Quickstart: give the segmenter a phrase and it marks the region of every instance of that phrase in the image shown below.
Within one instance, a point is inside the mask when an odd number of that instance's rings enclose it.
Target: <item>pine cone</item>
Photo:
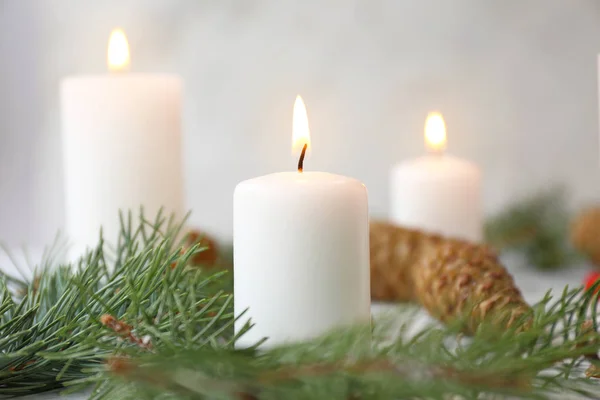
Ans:
[[[466,324],[464,332],[472,335],[484,320],[489,321],[504,329],[510,327],[531,309],[524,300],[512,277],[500,263],[496,255],[489,249],[483,246],[456,240],[447,240],[439,246],[438,251],[415,266],[413,273],[414,285],[418,300],[430,314],[445,323],[451,323],[463,317]]]
[[[587,256],[595,265],[600,266],[600,207],[592,207],[583,211],[572,221],[571,228],[571,242],[574,248]]]
[[[200,243],[201,247],[205,247],[207,248],[191,257],[189,264],[194,265],[211,266],[215,264],[218,258],[219,254],[216,242],[210,237],[204,233],[198,230],[191,230],[187,233],[184,248],[189,248],[199,243]]]
[[[434,250],[443,239],[439,236],[426,234],[420,231],[401,228],[385,222],[370,221],[370,258],[371,280],[371,296],[373,300],[386,301],[398,301],[403,302],[416,301],[412,273],[412,267]]]
[[[383,222],[372,221],[370,226],[371,254],[371,277],[372,299],[379,300],[412,301],[420,303],[433,316],[446,323],[450,323],[465,317],[464,333],[472,334],[484,319],[490,319],[504,328],[509,327],[521,316],[529,312],[530,308],[523,299],[511,276],[500,263],[496,255],[488,247],[460,240],[450,239],[416,230],[407,229]]]

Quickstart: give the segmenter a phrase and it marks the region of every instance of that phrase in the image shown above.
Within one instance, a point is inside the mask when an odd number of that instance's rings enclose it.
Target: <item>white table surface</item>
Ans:
[[[516,267],[517,262],[513,260],[507,260],[506,264],[509,265],[509,269],[513,275],[517,284],[521,289],[525,298],[530,304],[540,300],[545,294],[548,289],[552,289],[559,296],[565,286],[576,287],[580,285],[589,267],[585,266],[581,266],[555,271],[543,272],[524,267]],[[21,399],[32,400],[30,399],[49,400],[83,400],[88,398],[86,393],[66,396],[61,396],[57,391],[45,394],[24,397]],[[393,306],[386,304],[374,304],[372,308],[375,318],[382,313],[390,310]],[[12,270],[5,259],[0,258],[0,267],[4,270]],[[560,398],[565,400],[577,398],[562,396]],[[424,314],[421,318],[427,318]]]

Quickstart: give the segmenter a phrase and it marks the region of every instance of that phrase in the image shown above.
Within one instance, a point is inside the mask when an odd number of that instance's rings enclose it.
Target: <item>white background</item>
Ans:
[[[516,198],[553,183],[568,182],[574,207],[600,198],[596,53],[600,53],[600,0],[436,0],[0,0],[0,239],[13,244],[47,242],[63,224],[62,170],[59,140],[58,87],[62,76],[81,73],[104,73],[107,37],[114,26],[124,27],[130,39],[133,71],[178,73],[186,82],[184,120],[185,166],[188,207],[193,208],[192,222],[225,240],[231,236],[233,188],[238,181],[261,174],[294,168],[296,161],[290,155],[292,103],[297,92],[303,95],[308,107],[313,140],[313,153],[305,167],[350,175],[363,180],[369,188],[371,211],[380,216],[388,213],[388,170],[393,163],[422,153],[422,126],[428,110],[439,109],[444,113],[449,130],[449,152],[480,164],[485,174],[485,211],[490,214]]]

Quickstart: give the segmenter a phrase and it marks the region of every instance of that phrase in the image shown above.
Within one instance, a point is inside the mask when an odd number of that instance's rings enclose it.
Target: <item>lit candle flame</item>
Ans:
[[[292,143],[292,153],[295,154],[302,152],[304,146],[307,145],[307,151],[311,148],[310,133],[306,107],[303,100],[299,94],[296,98],[293,109],[293,120]]]
[[[109,70],[114,71],[125,70],[128,66],[130,61],[129,52],[129,45],[124,31],[120,29],[114,29],[111,33],[108,45],[107,60]]]
[[[440,113],[432,112],[428,114],[425,125],[425,141],[426,147],[430,150],[434,152],[443,152],[446,146],[446,128],[445,123],[443,117]]]

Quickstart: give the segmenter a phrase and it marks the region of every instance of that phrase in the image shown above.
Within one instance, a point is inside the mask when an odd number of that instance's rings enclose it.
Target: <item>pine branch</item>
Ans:
[[[95,398],[145,399],[202,399],[207,398],[254,399],[288,398],[297,399],[345,399],[378,398],[445,399],[452,394],[474,399],[486,393],[523,398],[547,398],[553,390],[590,394],[600,389],[599,385],[585,377],[589,356],[595,357],[600,348],[600,337],[597,326],[598,297],[592,290],[587,292],[566,289],[561,296],[553,300],[549,294],[535,306],[532,325],[525,331],[517,328],[499,332],[496,325],[484,323],[473,337],[465,338],[459,335],[460,325],[441,328],[436,326],[428,327],[415,335],[401,335],[395,338],[391,323],[377,326],[370,342],[364,327],[340,330],[311,342],[284,346],[264,352],[204,348],[193,351],[182,350],[173,352],[140,352],[117,367],[110,366],[109,370],[113,377],[112,384],[106,383]],[[414,318],[404,319],[402,331],[407,331]]]
[[[138,223],[134,223],[131,213],[121,216],[123,225],[118,245],[114,250],[100,238],[99,245],[87,254],[75,265],[62,265],[54,269],[54,252],[48,252],[32,281],[11,279],[5,276],[0,281],[1,310],[0,329],[0,395],[27,395],[85,382],[103,367],[105,359],[116,352],[126,354],[152,336],[152,345],[173,349],[185,343],[193,348],[221,345],[232,336],[232,318],[231,295],[222,290],[229,278],[220,273],[207,273],[197,268],[188,268],[186,263],[198,251],[197,247],[182,251],[178,239],[181,225],[160,215],[153,221],[147,220],[141,210]],[[117,321],[131,321],[136,327],[128,331],[127,340],[111,334],[117,326]],[[106,315],[114,316],[115,320],[111,322]]]
[[[555,187],[524,199],[511,205],[505,210],[486,221],[485,230],[486,241],[500,251],[512,251],[522,254],[528,265],[542,269],[553,269],[567,266],[578,257],[569,244],[568,238],[569,214],[567,208],[564,190],[559,187]]]
[[[42,268],[32,281],[0,279],[0,394],[15,395],[31,394],[67,386],[72,391],[93,384],[92,399],[279,399],[447,399],[450,393],[472,400],[488,394],[526,398],[546,398],[553,390],[592,394],[600,388],[595,380],[586,378],[597,373],[589,364],[596,361],[600,345],[598,326],[598,294],[593,294],[600,284],[586,292],[567,289],[554,299],[549,294],[521,320],[527,321],[527,330],[515,324],[505,331],[485,320],[469,338],[461,336],[462,322],[459,317],[451,326],[430,326],[409,335],[414,318],[404,315],[398,334],[397,321],[378,321],[373,332],[364,326],[342,329],[308,342],[292,344],[265,351],[235,349],[233,327],[231,276],[227,271],[216,272],[188,266],[190,259],[200,250],[198,246],[182,250],[179,232],[182,226],[161,216],[150,223],[141,213],[138,225],[130,214],[122,217],[123,229],[117,246],[113,249],[101,239],[98,247],[85,256],[74,269],[66,264],[54,270]]]

